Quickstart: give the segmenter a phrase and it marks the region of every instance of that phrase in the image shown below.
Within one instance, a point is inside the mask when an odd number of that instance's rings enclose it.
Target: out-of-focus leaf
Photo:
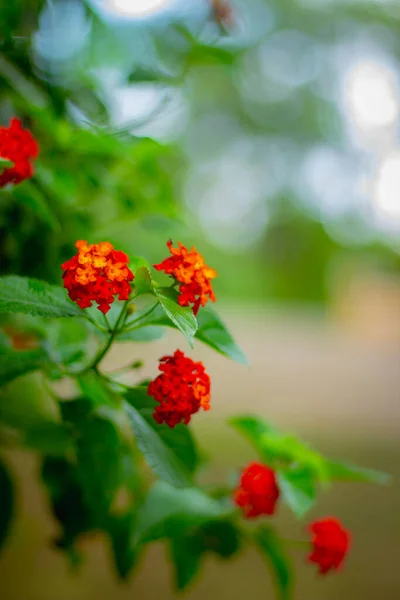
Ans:
[[[187,307],[183,307],[178,304],[176,300],[176,293],[172,290],[157,288],[154,291],[166,315],[171,321],[183,334],[192,348],[194,344],[193,338],[197,330],[197,321],[191,308]]]
[[[47,356],[42,347],[29,350],[18,350],[0,345],[1,358],[0,361],[0,385],[4,385],[9,382],[18,377],[41,368],[47,364]]]
[[[179,459],[192,474],[194,472],[199,463],[199,455],[197,446],[189,427],[182,424],[179,424],[172,429],[164,424],[157,424],[152,416],[156,403],[152,397],[148,396],[146,387],[138,387],[130,390],[125,394],[126,399],[135,407],[146,420],[150,426],[154,429],[163,442]]]
[[[70,365],[79,361],[79,362],[87,356],[87,346],[89,331],[88,322],[84,319],[75,319],[61,318],[56,320],[47,326],[47,350],[54,362],[66,365]]]
[[[198,329],[195,337],[204,343],[213,348],[222,354],[242,364],[248,364],[247,359],[235,342],[220,318],[210,307],[202,307],[197,315]]]
[[[148,541],[176,534],[185,527],[199,525],[207,521],[225,516],[232,512],[232,508],[221,501],[211,498],[199,489],[195,488],[177,489],[165,482],[157,481],[149,492],[144,503],[138,512],[136,535],[138,540]]]
[[[92,404],[97,407],[106,406],[115,406],[114,398],[111,392],[108,388],[106,384],[97,374],[92,371],[82,374],[77,377],[77,381],[84,397],[91,400]]]
[[[14,490],[12,480],[6,467],[0,459],[0,549],[2,548],[9,533],[14,511]]]
[[[328,474],[324,457],[319,453],[297,438],[280,433],[273,425],[254,416],[248,415],[231,418],[229,423],[247,438],[253,445],[259,454],[262,460],[273,467],[288,466],[294,464],[298,465],[313,473],[319,481],[324,482],[328,481]]]
[[[392,477],[388,474],[377,470],[364,468],[345,462],[327,460],[326,463],[330,480],[346,481],[361,482],[385,485],[391,482]]]
[[[293,575],[293,570],[290,562],[281,542],[272,527],[262,526],[253,531],[254,540],[262,554],[266,559],[273,575],[279,595],[281,600],[288,600],[292,597]]]
[[[22,443],[29,448],[51,456],[56,455],[64,455],[72,446],[74,441],[71,432],[65,425],[54,422],[50,422],[46,423],[33,425],[26,429],[24,433]]]
[[[8,167],[12,167],[14,165],[13,161],[10,160],[5,158],[0,157],[0,173],[4,170],[10,168]]]
[[[53,512],[62,527],[62,535],[58,542],[59,547],[66,549],[71,548],[79,535],[92,529],[95,525],[91,509],[86,503],[80,482],[75,468],[69,461],[64,458],[57,458],[45,457],[42,466],[42,471],[41,473],[43,482],[47,488],[52,507]]]
[[[45,197],[37,187],[32,183],[27,181],[22,184],[17,186],[11,190],[14,200],[28,207],[33,213],[37,217],[49,226],[53,230],[59,231],[61,228],[60,222],[57,216],[49,205]]]
[[[215,521],[210,521],[199,527],[197,534],[201,536],[202,544],[204,550],[212,552],[224,559],[229,559],[240,550],[240,536],[237,528],[232,521],[224,520],[213,520]]]
[[[147,421],[136,408],[127,402],[124,402],[125,410],[131,424],[135,437],[136,442],[145,459],[154,472],[163,480],[177,487],[187,487],[191,485],[191,476],[189,471],[176,455],[165,443],[157,432]]]
[[[278,484],[285,502],[299,518],[303,517],[310,509],[315,501],[316,497],[316,492],[315,475],[307,469],[301,468],[293,468],[279,471],[278,476]]]
[[[124,580],[128,578],[138,558],[139,548],[134,542],[134,538],[136,519],[135,513],[130,512],[122,515],[112,515],[109,519],[108,530],[111,542],[114,561],[118,574]]]
[[[171,539],[169,545],[171,560],[173,564],[175,577],[175,585],[177,590],[181,590],[186,589],[199,571],[203,554],[203,548],[199,536],[195,535],[185,535]]]
[[[7,313],[24,313],[39,316],[60,318],[81,315],[80,309],[72,302],[67,297],[65,290],[58,286],[52,285],[36,279],[12,275],[0,277],[0,312]]]
[[[82,422],[79,428],[80,438],[77,445],[77,472],[86,502],[99,517],[99,521],[104,519],[122,482],[122,448],[118,432],[110,420],[93,416]]]

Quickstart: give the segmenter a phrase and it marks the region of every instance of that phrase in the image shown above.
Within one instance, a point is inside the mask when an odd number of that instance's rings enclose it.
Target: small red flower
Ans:
[[[92,302],[96,302],[100,311],[106,314],[110,309],[116,295],[119,300],[128,300],[131,290],[130,281],[134,280],[134,275],[126,265],[130,261],[125,253],[115,250],[110,242],[102,242],[98,244],[88,244],[83,240],[77,241],[75,245],[78,249],[78,253],[69,260],[62,264],[64,285],[68,292],[69,297],[82,309],[92,307]]]
[[[216,299],[211,284],[211,280],[217,276],[216,271],[206,265],[202,256],[193,246],[190,251],[178,241],[178,248],[172,248],[172,241],[168,241],[167,245],[172,255],[159,264],[153,266],[158,270],[172,276],[181,284],[179,288],[180,294],[178,301],[181,306],[186,306],[193,305],[193,311],[196,316],[200,306],[204,306],[209,300],[215,301]]]
[[[350,533],[344,529],[340,521],[334,518],[326,518],[310,524],[308,528],[312,535],[312,539],[313,549],[308,558],[309,561],[318,564],[320,573],[324,574],[333,569],[337,569],[341,566],[350,546]]]
[[[270,515],[274,514],[276,506],[280,493],[277,483],[275,473],[273,470],[261,463],[253,462],[248,465],[242,472],[240,479],[239,487],[234,491],[234,503],[242,509],[245,517],[250,518],[256,517],[262,515]]]
[[[33,173],[33,166],[30,160],[37,157],[39,153],[39,146],[30,131],[23,129],[21,122],[18,118],[11,119],[9,127],[0,127],[0,157],[8,160],[14,163],[13,165],[0,172],[0,188],[5,186],[10,183],[17,184],[32,177]]]
[[[166,356],[160,359],[159,370],[163,373],[150,383],[148,387],[148,394],[154,398],[159,404],[152,415],[158,424],[165,423],[172,428],[180,422],[189,423],[192,415],[198,412],[201,407],[205,410],[210,410],[210,378],[201,362],[195,362],[177,349],[173,356]]]

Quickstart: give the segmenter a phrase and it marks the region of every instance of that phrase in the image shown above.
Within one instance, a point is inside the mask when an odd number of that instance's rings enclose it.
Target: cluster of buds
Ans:
[[[235,491],[233,498],[235,503],[240,509],[246,518],[253,518],[263,515],[271,516],[275,513],[280,494],[276,473],[269,467],[261,463],[252,462],[241,473],[238,487]],[[311,534],[312,551],[308,557],[309,561],[318,565],[321,574],[325,574],[332,569],[338,569],[342,564],[350,546],[350,535],[337,518],[329,517],[312,523],[308,526],[308,530]]]

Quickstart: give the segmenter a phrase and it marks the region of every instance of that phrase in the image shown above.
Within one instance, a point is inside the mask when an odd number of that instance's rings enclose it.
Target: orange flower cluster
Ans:
[[[216,299],[211,284],[211,280],[217,276],[216,271],[206,265],[202,256],[193,246],[190,251],[178,241],[178,248],[172,248],[172,241],[168,241],[167,245],[172,255],[159,264],[153,266],[159,271],[164,271],[166,274],[171,275],[181,284],[179,288],[180,293],[178,301],[181,306],[186,306],[193,305],[193,311],[196,316],[200,306],[204,306],[209,300],[215,301]]]
[[[312,537],[313,550],[308,558],[309,561],[318,564],[320,573],[324,574],[333,569],[337,569],[341,566],[350,546],[350,533],[344,529],[340,521],[331,517],[314,522],[309,527]]]
[[[159,369],[162,373],[148,385],[148,394],[154,398],[159,404],[155,409],[153,416],[158,424],[165,423],[172,428],[180,422],[188,424],[192,415],[198,412],[201,407],[205,410],[210,410],[210,378],[201,362],[195,362],[177,349],[173,356],[166,356],[160,359]]]
[[[0,157],[13,162],[14,164],[0,172],[0,188],[4,187],[10,183],[17,184],[33,176],[33,166],[29,159],[38,157],[39,151],[39,147],[35,139],[31,133],[23,128],[20,120],[16,118],[12,118],[9,127],[0,127]]]
[[[256,517],[262,515],[270,515],[274,514],[277,502],[280,494],[274,471],[261,463],[253,462],[246,467],[241,474],[239,486],[234,495],[234,501],[243,511],[245,517],[250,518]]]
[[[79,240],[75,245],[78,249],[78,253],[69,260],[62,264],[64,285],[68,292],[69,297],[82,309],[92,307],[92,302],[96,302],[100,311],[106,314],[110,309],[116,295],[119,300],[128,300],[131,290],[130,281],[134,280],[134,275],[127,266],[129,260],[127,255],[121,251],[116,251],[110,242],[102,242],[98,244],[89,244],[85,241]]]

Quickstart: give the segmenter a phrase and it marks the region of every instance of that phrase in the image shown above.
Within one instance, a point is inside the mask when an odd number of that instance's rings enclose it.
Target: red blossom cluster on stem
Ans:
[[[31,132],[23,128],[20,120],[16,118],[12,118],[8,127],[0,127],[0,157],[14,163],[0,172],[0,188],[4,187],[9,184],[18,184],[32,177],[34,172],[33,165],[31,161],[39,155],[39,146]]]

